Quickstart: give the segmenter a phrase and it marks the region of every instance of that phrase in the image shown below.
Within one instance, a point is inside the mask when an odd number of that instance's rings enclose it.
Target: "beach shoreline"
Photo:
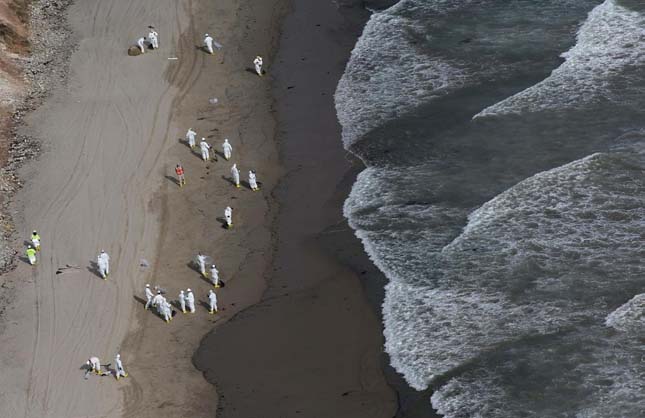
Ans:
[[[384,352],[380,306],[383,298],[384,277],[370,262],[342,215],[342,205],[362,164],[343,149],[333,99],[336,84],[369,13],[360,5],[349,2],[341,6],[296,0],[283,26],[275,73],[274,99],[276,103],[281,161],[285,173],[274,193],[280,206],[274,234],[276,240],[272,271],[268,272],[269,286],[260,303],[244,311],[205,337],[193,360],[224,398],[218,417],[245,417],[258,413],[260,406],[263,416],[362,416],[435,417],[429,406],[429,393],[413,391],[389,365],[389,360]],[[254,406],[244,402],[255,396]],[[222,357],[229,359],[222,364],[216,360]]]

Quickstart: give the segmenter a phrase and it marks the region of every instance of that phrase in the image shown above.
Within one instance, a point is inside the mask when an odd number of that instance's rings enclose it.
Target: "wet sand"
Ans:
[[[355,174],[352,161],[342,148],[333,101],[335,87],[367,13],[359,8],[338,8],[332,3],[313,0],[294,1],[294,9],[285,22],[275,67],[271,74],[275,77],[274,94],[279,125],[280,158],[286,172],[274,193],[280,206],[275,233],[275,257],[272,271],[267,272],[269,285],[260,303],[244,311],[206,337],[195,357],[195,363],[217,387],[222,400],[220,417],[393,417],[397,410],[397,395],[384,378],[381,327],[377,313],[369,303],[360,280],[353,270],[341,263],[323,241],[328,239],[341,246],[346,242],[357,245],[342,216],[341,207]]]

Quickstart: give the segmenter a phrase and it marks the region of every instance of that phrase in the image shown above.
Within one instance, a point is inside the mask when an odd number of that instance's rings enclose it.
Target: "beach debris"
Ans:
[[[140,267],[148,268],[150,266],[149,261],[143,258],[141,259],[140,260]]]
[[[209,103],[213,105],[217,104],[219,102],[218,98],[214,97],[213,98],[209,98]]]
[[[178,57],[169,57],[166,59],[171,60],[178,60]]]
[[[137,56],[142,54],[142,52],[138,46],[131,46],[128,48],[128,52],[127,52],[129,56]]]
[[[64,267],[60,267],[56,270],[55,274],[62,274],[68,271],[69,270],[80,270],[80,266],[68,264],[67,263]]]

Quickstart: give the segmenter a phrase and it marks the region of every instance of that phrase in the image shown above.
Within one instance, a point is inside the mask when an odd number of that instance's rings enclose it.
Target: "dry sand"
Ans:
[[[59,87],[40,109],[26,118],[25,133],[42,139],[44,153],[21,171],[27,185],[14,202],[18,230],[25,239],[32,228],[38,229],[43,239],[40,263],[34,268],[21,261],[9,280],[22,282],[5,317],[1,336],[0,416],[40,417],[201,416],[212,416],[216,394],[189,362],[193,348],[212,322],[257,299],[263,287],[262,274],[268,261],[269,223],[272,211],[264,197],[278,176],[273,134],[274,123],[269,112],[268,83],[245,70],[256,53],[269,51],[282,4],[268,1],[245,8],[229,0],[201,9],[197,1],[143,0],[88,0],[74,4],[67,15],[80,47],[72,56],[68,84]],[[169,325],[144,310],[135,296],[141,296],[145,282],[163,285],[173,297],[180,288],[192,287],[201,301],[209,287],[187,264],[198,249],[214,257],[228,286],[219,294],[223,313],[212,318],[201,305],[193,317],[178,317]],[[226,180],[231,164],[222,162],[204,164],[179,141],[189,125],[218,149],[225,136],[233,142],[235,157],[243,171],[256,167],[265,191],[258,193],[233,188]],[[119,350],[131,377],[118,383],[109,377],[83,379],[82,364],[93,354],[110,363]],[[126,54],[127,47],[147,30],[153,23],[160,34],[161,49],[135,58]],[[104,283],[90,266],[102,247],[111,255],[111,276]],[[206,30],[225,46],[223,52],[209,57],[197,48]],[[217,219],[229,203],[235,210],[235,230],[225,231]],[[180,160],[186,169],[188,186],[181,190],[172,182],[173,166]],[[68,264],[80,267],[57,275],[57,268]],[[149,269],[138,266],[142,257],[152,262]],[[219,105],[209,105],[209,97],[219,97]],[[22,240],[14,244],[21,250]]]

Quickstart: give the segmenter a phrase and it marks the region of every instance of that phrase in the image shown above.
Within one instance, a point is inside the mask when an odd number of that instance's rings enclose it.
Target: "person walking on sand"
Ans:
[[[147,311],[152,304],[154,295],[150,287],[150,284],[146,284],[145,287],[145,293],[146,299],[147,301],[145,305],[145,308]]]
[[[198,263],[199,270],[203,277],[207,277],[206,268],[206,256],[204,255],[200,252],[198,252],[197,259],[197,265]]]
[[[164,320],[168,323],[173,320],[172,319],[172,306],[164,297],[163,306],[163,314]]]
[[[117,381],[121,377],[128,377],[128,375],[125,371],[120,357],[120,354],[117,353],[115,357],[115,374]]]
[[[231,173],[234,183],[237,188],[240,188],[240,173],[236,165],[237,164],[234,164],[231,169]]]
[[[249,185],[252,191],[258,191],[259,189],[257,182],[256,174],[254,170],[250,170],[248,176]]]
[[[215,288],[219,288],[220,287],[219,280],[219,272],[215,265],[216,264],[212,264],[210,269],[211,277],[211,282]]]
[[[196,135],[197,133],[191,128],[190,127],[186,134],[186,138],[188,145],[192,148],[194,148],[196,145],[196,140],[195,142]]]
[[[233,227],[232,216],[232,208],[228,206],[225,209],[224,216],[225,214],[226,226],[229,230],[230,229]]]
[[[214,54],[213,45],[213,38],[207,33],[206,32],[204,39],[204,45],[210,55]]]
[[[142,37],[137,40],[137,45],[139,48],[141,52],[141,54],[144,54],[145,52],[145,44],[147,40],[147,38],[146,37]]]
[[[209,302],[209,313],[212,314],[218,312],[217,303],[217,297],[214,291],[212,290],[213,289],[209,290],[208,298]]]
[[[109,274],[109,255],[103,250],[101,250],[101,251],[97,258],[97,263],[100,275],[101,275],[104,280],[106,279]]]
[[[40,243],[41,239],[39,235],[35,229],[32,233],[31,238],[31,240],[32,244],[36,251],[40,251]]]
[[[202,138],[200,144],[201,153],[203,161],[205,161],[205,162],[210,160],[210,156],[209,151],[211,147],[205,140],[205,138]]]
[[[263,64],[263,60],[261,56],[256,56],[256,57],[253,62],[254,64],[256,73],[261,77],[263,76],[262,68]]]
[[[222,145],[225,159],[228,161],[231,157],[233,148],[232,147],[227,138],[224,142]]]
[[[195,302],[194,295],[191,289],[189,287],[186,292],[186,303],[190,312],[191,313],[195,313]]]
[[[183,167],[179,164],[177,164],[175,168],[175,170],[178,180],[179,186],[182,187],[185,185],[185,180],[184,171]]]
[[[37,263],[36,254],[36,250],[30,245],[28,245],[25,253],[29,261],[29,262],[32,266],[36,264]]]
[[[100,375],[101,373],[101,365],[100,360],[97,356],[93,356],[88,359],[88,360],[86,364],[90,366],[90,370]]]
[[[185,314],[186,312],[186,297],[183,290],[180,290],[178,298],[179,303],[181,311]]]

